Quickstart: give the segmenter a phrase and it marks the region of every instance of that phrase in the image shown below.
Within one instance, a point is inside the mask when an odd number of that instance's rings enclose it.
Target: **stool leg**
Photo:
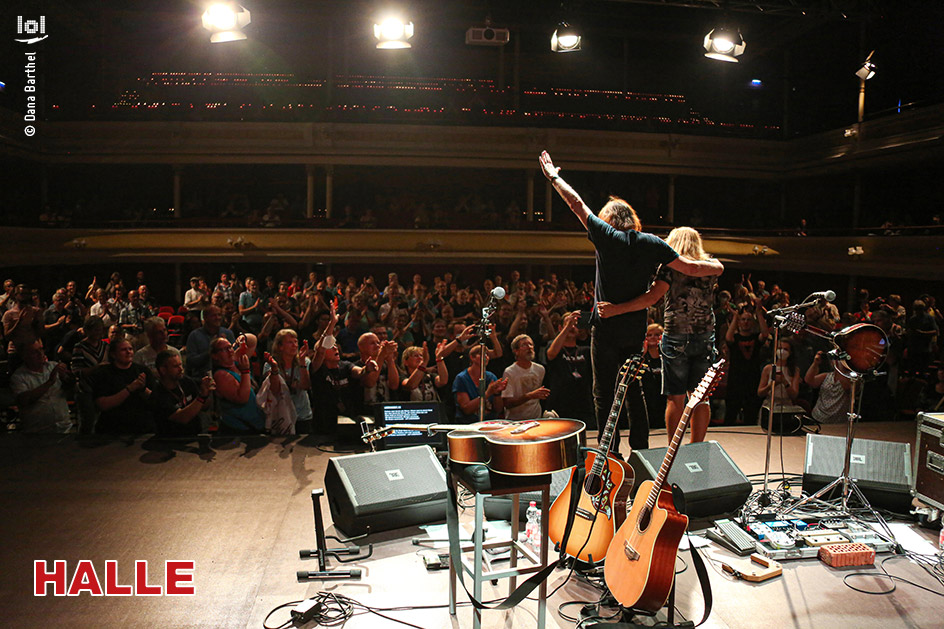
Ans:
[[[450,544],[449,586],[449,613],[454,616],[456,615],[456,606],[457,576],[456,572],[457,566],[461,569],[461,530],[457,523],[458,543],[460,550],[458,557],[452,551],[452,544]],[[452,494],[458,497],[457,484],[454,476],[450,472],[448,480],[452,488]],[[457,505],[451,505],[447,504],[447,514],[450,514],[457,509]],[[454,517],[458,517],[457,513]],[[446,516],[451,518],[451,515]]]
[[[518,552],[515,543],[518,539],[519,532],[520,494],[512,494],[511,519],[511,532],[510,561],[509,566],[512,570],[517,567]],[[511,576],[509,582],[509,594],[515,590],[517,586],[517,576]]]
[[[475,598],[480,601],[482,600],[483,565],[484,559],[483,553],[484,535],[484,494],[475,493],[475,528],[473,540],[474,552],[474,584],[473,593]],[[475,607],[474,612],[473,629],[481,629],[481,610]]]

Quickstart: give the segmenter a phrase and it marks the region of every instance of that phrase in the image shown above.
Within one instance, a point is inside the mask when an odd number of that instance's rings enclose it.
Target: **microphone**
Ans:
[[[811,297],[817,299],[823,299],[828,302],[832,302],[836,299],[836,294],[833,290],[829,290],[825,291],[816,292],[812,293]]]
[[[499,301],[503,299],[506,295],[505,289],[501,286],[497,286],[490,292],[490,301]]]

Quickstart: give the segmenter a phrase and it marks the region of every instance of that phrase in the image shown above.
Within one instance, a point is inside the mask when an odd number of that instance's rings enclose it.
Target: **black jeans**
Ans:
[[[641,352],[642,341],[629,344],[619,344],[595,327],[591,334],[591,355],[593,375],[593,393],[598,432],[601,437],[613,403],[617,377],[620,368],[629,357]],[[631,450],[648,449],[649,425],[646,404],[640,381],[634,379],[627,389],[626,395],[621,414],[621,422],[628,412],[628,424],[630,428],[629,443]],[[615,431],[610,450],[617,453],[620,441],[619,431]]]

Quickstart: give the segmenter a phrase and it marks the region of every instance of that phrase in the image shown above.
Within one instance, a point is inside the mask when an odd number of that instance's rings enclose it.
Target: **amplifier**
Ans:
[[[925,504],[944,510],[944,413],[919,413],[917,417],[917,433],[915,455],[914,495]]]
[[[667,479],[667,488],[677,484],[685,499],[685,514],[691,517],[704,517],[733,512],[743,505],[751,492],[752,486],[750,482],[719,444],[715,440],[683,445],[678,448],[675,460]],[[644,480],[655,480],[668,448],[632,450],[629,461],[635,473],[634,494]]]
[[[435,454],[428,445],[337,457],[329,459],[324,482],[333,523],[348,536],[362,534],[370,527],[371,532],[381,531],[444,520],[446,513],[446,475]]]
[[[911,502],[912,469],[911,444],[865,439],[854,439],[852,447],[850,465],[850,476],[874,508],[884,508],[896,513],[909,513]],[[805,493],[812,494],[842,475],[845,458],[846,437],[809,434],[807,438],[802,488]],[[839,494],[838,489],[833,492],[833,497]]]

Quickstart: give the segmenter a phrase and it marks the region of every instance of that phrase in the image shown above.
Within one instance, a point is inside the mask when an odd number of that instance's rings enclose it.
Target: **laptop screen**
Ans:
[[[375,427],[394,427],[398,424],[437,424],[442,423],[442,403],[438,401],[410,401],[408,402],[385,402],[374,405],[374,413]],[[424,431],[404,429],[396,429],[382,439],[385,447],[394,448],[428,444],[436,450],[443,450],[446,446],[446,439],[445,432],[435,432],[431,435]]]

